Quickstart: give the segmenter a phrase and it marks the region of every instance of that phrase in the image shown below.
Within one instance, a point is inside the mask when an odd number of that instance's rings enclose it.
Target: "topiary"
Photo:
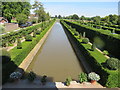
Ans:
[[[22,45],[19,37],[17,40],[17,49],[22,49]]]
[[[83,40],[82,38],[82,43],[83,43],[87,44],[89,41],[89,39],[88,38],[84,38]]]
[[[103,53],[105,55],[109,55],[108,51],[106,50],[104,50]]]
[[[34,30],[33,35],[33,37],[36,37],[36,32]]]
[[[25,38],[26,41],[32,41],[32,36],[31,35],[27,35]]]
[[[95,43],[94,42],[91,47],[91,50],[94,51],[96,47]]]
[[[69,78],[66,78],[65,84],[67,85],[65,86],[69,86],[71,81],[72,81],[71,77],[67,77]]]
[[[39,30],[37,30],[36,33],[38,35],[42,32]]]
[[[27,77],[29,81],[32,81],[30,82],[34,81],[35,77],[36,79],[36,74],[34,72],[30,72]]]
[[[82,73],[78,75],[79,81],[80,83],[88,81],[87,80],[87,74],[83,72]]]
[[[86,34],[87,33],[83,32],[83,38],[85,38]]]
[[[120,66],[120,61],[116,58],[110,58],[106,60],[106,65],[108,69],[112,70],[116,70],[120,68],[119,64]]]
[[[41,80],[42,84],[45,85],[45,84],[47,80],[46,81],[47,76],[45,75],[44,75]]]
[[[73,34],[76,36],[79,36],[79,33],[77,31]]]

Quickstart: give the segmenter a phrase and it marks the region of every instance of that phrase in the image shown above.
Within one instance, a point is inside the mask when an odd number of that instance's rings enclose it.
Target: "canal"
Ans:
[[[77,80],[78,80],[78,74],[81,72],[83,72],[83,68],[80,63],[80,62],[75,54],[74,50],[73,50],[71,45],[66,35],[62,26],[59,22],[56,22],[53,27],[48,37],[47,38],[47,39],[42,47],[38,52],[34,58],[32,62],[29,67],[28,66],[27,72],[30,71],[32,71],[36,73],[36,74],[41,76],[46,75],[51,78],[48,80],[53,81],[65,81],[66,78],[70,76],[72,79]]]

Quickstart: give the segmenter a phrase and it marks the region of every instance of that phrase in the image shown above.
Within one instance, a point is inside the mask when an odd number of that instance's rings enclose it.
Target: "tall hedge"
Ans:
[[[94,43],[94,38],[97,37],[99,37],[102,41],[103,39],[104,45],[104,47],[100,50],[107,50],[111,55],[115,56],[115,57],[120,59],[120,40],[117,36],[116,38],[107,34],[102,34],[104,33],[99,31],[99,33],[96,29],[95,31],[95,28],[88,28],[87,26],[85,27],[81,25],[76,24],[71,22],[65,21],[66,23],[74,28],[76,28],[76,29],[79,33],[83,33],[86,32],[86,37],[88,37],[92,43],[93,41]]]
[[[118,70],[116,71],[117,70],[113,71],[115,70],[109,70],[103,67],[98,61],[98,60],[95,59],[94,56],[91,55],[88,51],[82,44],[83,43],[79,43],[81,42],[71,33],[71,30],[70,32],[67,26],[64,22],[61,22],[66,31],[70,34],[70,37],[72,37],[75,43],[79,48],[77,49],[80,49],[82,53],[85,53],[83,54],[85,58],[90,65],[94,72],[98,73],[99,74],[101,78],[99,82],[103,85],[108,87],[111,88],[120,87],[120,81],[119,83],[120,77],[119,79],[120,75],[120,74]]]

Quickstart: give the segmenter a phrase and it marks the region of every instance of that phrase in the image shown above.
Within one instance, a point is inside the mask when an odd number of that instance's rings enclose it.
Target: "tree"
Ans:
[[[42,22],[46,20],[49,20],[50,18],[49,13],[46,13],[44,10],[44,8],[41,2],[35,1],[35,2],[32,7],[32,9],[36,9],[34,11],[36,15],[37,17],[38,15],[38,22]]]
[[[82,16],[80,18],[82,21],[86,19],[84,18],[86,17]]]
[[[93,21],[97,23],[95,24],[100,24],[101,20],[101,17],[99,16],[97,16],[93,18]]]
[[[72,19],[76,19],[75,20],[79,19],[79,16],[76,14],[75,13],[72,17]]]
[[[19,37],[17,40],[17,49],[22,49],[22,45]]]
[[[60,14],[58,17],[60,20],[62,18]]]
[[[25,2],[19,1],[21,2],[2,2],[2,17],[4,17],[9,21],[7,22],[11,22],[12,17],[16,17],[17,14],[23,13],[28,16],[29,16],[30,12],[30,10],[31,6],[29,2]]]
[[[19,13],[16,17],[16,19],[19,25],[24,24],[26,23],[28,19],[26,15],[22,13],[20,15]]]

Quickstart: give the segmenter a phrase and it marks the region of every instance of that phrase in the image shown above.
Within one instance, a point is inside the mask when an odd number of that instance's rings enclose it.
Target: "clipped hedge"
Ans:
[[[104,67],[104,64],[106,60],[106,57],[99,52],[97,50],[93,51],[88,50],[89,47],[90,49],[91,45],[89,44],[82,44],[80,39],[79,39],[74,35],[70,29],[68,29],[68,26],[65,22],[61,21],[62,24],[65,29],[70,35],[70,38],[71,36],[80,49],[84,56],[87,61],[91,66],[94,72],[98,73],[99,74],[101,78],[99,82],[103,85],[109,87],[109,88],[120,87],[120,84],[119,79],[120,73],[117,73],[120,71],[116,70],[110,70]]]
[[[90,42],[94,42],[94,38],[97,37],[99,37],[102,41],[103,39],[104,45],[104,47],[100,50],[106,50],[112,55],[115,57],[120,59],[120,54],[119,56],[120,52],[120,49],[119,51],[120,47],[120,36],[119,35],[115,35],[110,33],[107,31],[94,28],[91,27],[78,24],[68,21],[64,21],[73,28],[75,28],[77,32],[78,31],[80,33],[84,33],[85,31],[86,35],[86,38],[87,36],[90,40]]]
[[[42,31],[40,35],[36,36],[37,37],[33,39],[35,40],[31,40],[33,41],[27,43],[27,46],[22,45],[23,47],[20,52],[18,49],[17,51],[16,47],[11,50],[10,51],[12,57],[12,61],[14,61],[17,66],[18,64],[18,67],[21,63],[30,52],[35,46],[39,41],[45,34],[53,24],[55,21],[54,19],[52,22],[51,20],[51,22],[47,28]],[[26,42],[27,41],[23,42],[22,44]],[[17,52],[18,54],[16,54]],[[14,53],[13,54],[13,52],[14,52]],[[18,52],[19,52],[20,53],[18,53]]]

